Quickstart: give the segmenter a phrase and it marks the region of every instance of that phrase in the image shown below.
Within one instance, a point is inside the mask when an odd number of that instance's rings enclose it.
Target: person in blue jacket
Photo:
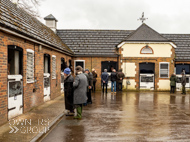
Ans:
[[[103,84],[103,87],[102,92],[104,92],[104,85],[106,88],[106,94],[107,92],[107,88],[108,80],[109,76],[107,72],[107,69],[104,69],[104,71],[101,76],[101,80]]]

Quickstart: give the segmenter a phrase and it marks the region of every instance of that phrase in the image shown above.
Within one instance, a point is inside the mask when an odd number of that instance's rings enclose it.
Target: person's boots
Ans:
[[[77,116],[74,117],[74,119],[81,119],[82,117],[82,107],[78,107],[77,110]]]

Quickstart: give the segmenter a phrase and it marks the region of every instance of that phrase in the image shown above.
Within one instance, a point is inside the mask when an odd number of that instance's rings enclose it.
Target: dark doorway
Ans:
[[[185,70],[185,74],[190,74],[190,64],[176,64],[176,74],[181,74],[183,70]]]
[[[61,69],[62,73],[64,70],[67,66],[67,65],[64,58],[61,58]]]
[[[147,63],[139,63],[139,85],[140,89],[147,89],[154,90],[154,86],[155,86],[154,82],[155,78],[154,76],[155,70],[155,65],[154,63],[150,63],[146,62]]]
[[[102,61],[101,64],[101,71],[104,72],[104,69],[107,69],[107,72],[112,72],[112,69],[116,69],[117,72],[118,70],[118,63],[114,61]]]
[[[84,70],[84,61],[75,61],[75,69],[77,66],[81,66]]]
[[[155,64],[153,63],[141,63],[139,64],[140,74],[154,74],[155,70]]]
[[[50,55],[48,54],[44,54],[44,73],[50,73]]]
[[[9,46],[8,47],[8,74],[11,75],[20,75],[18,74],[22,75],[23,73],[23,49],[17,46],[11,45]]]

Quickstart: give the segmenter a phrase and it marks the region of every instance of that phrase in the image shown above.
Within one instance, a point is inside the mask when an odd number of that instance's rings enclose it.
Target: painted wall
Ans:
[[[141,49],[147,45],[142,43],[143,44],[138,43],[134,44],[130,43],[128,43],[124,44],[121,48],[124,50],[120,53],[122,53],[123,57],[171,57],[172,51],[171,52],[172,46],[169,44],[148,44],[148,46],[152,48],[154,53],[155,54],[140,54]]]
[[[169,90],[170,88],[170,81],[169,79],[172,73],[174,73],[174,69],[175,63],[174,64],[175,53],[175,49],[169,43],[167,44],[162,43],[158,44],[159,43],[152,44],[148,44],[149,47],[153,50],[153,54],[140,54],[141,49],[145,47],[147,45],[143,43],[126,43],[119,49],[119,53],[121,54],[120,60],[122,60],[121,65],[121,67],[123,71],[126,75],[126,79],[123,84],[123,85],[127,87],[127,89],[133,90],[135,88],[137,91],[139,88],[139,63],[154,63],[155,65],[155,90]],[[160,68],[159,63],[161,62],[165,62],[169,63],[169,77],[167,78],[160,78],[159,73],[160,75]],[[126,80],[129,80],[131,84],[131,85],[126,86]]]
[[[124,88],[123,89],[136,90],[136,86],[135,88],[136,84],[135,79],[125,79],[124,78],[123,83]],[[128,81],[130,84],[127,84]]]
[[[159,85],[158,90],[170,90],[170,80],[169,79],[167,80],[159,80],[158,85],[158,87]]]
[[[125,74],[125,77],[135,77],[136,71],[135,72],[136,67],[135,63],[123,63],[121,66],[122,69],[124,74]]]

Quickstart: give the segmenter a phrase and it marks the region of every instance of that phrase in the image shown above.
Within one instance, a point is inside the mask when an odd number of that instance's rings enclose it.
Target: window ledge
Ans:
[[[36,81],[27,81],[27,84],[34,83]]]

